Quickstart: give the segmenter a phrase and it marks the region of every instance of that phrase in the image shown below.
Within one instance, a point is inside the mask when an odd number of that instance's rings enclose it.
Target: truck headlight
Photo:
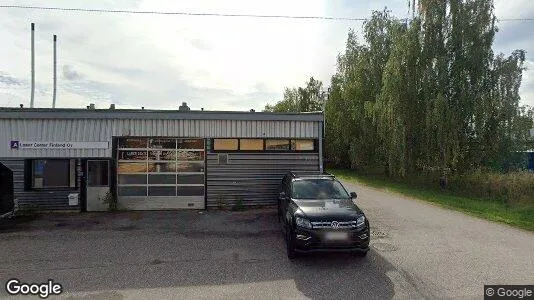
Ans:
[[[356,227],[360,227],[364,225],[365,223],[365,216],[361,215],[363,216],[361,216],[357,219],[356,226]]]
[[[312,229],[312,225],[311,222],[306,219],[300,217],[296,217],[295,221],[297,226],[305,228]]]

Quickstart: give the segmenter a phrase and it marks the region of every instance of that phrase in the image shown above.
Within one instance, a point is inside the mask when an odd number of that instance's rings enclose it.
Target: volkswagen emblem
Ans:
[[[339,222],[335,221],[332,221],[331,223],[331,227],[335,229],[339,228]]]

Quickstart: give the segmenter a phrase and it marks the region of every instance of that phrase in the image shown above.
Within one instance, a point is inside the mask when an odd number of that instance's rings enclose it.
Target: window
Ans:
[[[214,139],[213,149],[217,151],[220,150],[238,150],[238,146],[239,144],[238,139]]]
[[[274,139],[267,139],[266,142],[265,146],[265,150],[290,150],[290,140]]]
[[[249,151],[254,150],[258,150],[260,151],[264,149],[263,140],[264,139],[240,139],[240,144],[239,149],[242,150]]]
[[[176,139],[149,139],[149,148],[156,149],[176,149]]]
[[[117,183],[118,197],[166,197],[197,196],[203,196],[205,148],[204,139],[159,137],[139,138],[118,138],[117,161]],[[229,144],[223,142],[223,146]],[[198,184],[202,189],[198,190]]]
[[[204,141],[201,139],[178,139],[177,144],[178,145],[177,148],[180,149],[194,149],[203,150],[204,148]]]
[[[147,148],[147,139],[145,138],[123,138],[119,139],[119,148]]]
[[[75,159],[45,159],[41,160],[32,160],[31,179],[31,187],[36,189],[43,188],[48,188],[67,187],[74,188],[76,185],[76,178],[75,174],[76,168]]]
[[[137,162],[133,163],[127,162],[119,162],[118,165],[118,171],[116,171],[120,174],[137,173],[146,173],[147,171],[147,163],[145,162]]]
[[[292,186],[292,198],[299,199],[346,199],[351,198],[341,184],[337,181],[328,179],[305,179],[293,181]]]
[[[108,161],[88,161],[87,182],[88,186],[109,186],[109,170]]]
[[[224,139],[216,139],[211,140],[210,148],[216,152],[257,152],[261,151],[274,152],[312,152],[317,150],[317,140],[311,139],[286,139],[274,138],[270,139],[246,138]],[[203,157],[199,157],[200,160]],[[182,160],[179,157],[178,160]]]
[[[300,151],[310,151],[314,150],[314,140],[291,140],[291,150]]]

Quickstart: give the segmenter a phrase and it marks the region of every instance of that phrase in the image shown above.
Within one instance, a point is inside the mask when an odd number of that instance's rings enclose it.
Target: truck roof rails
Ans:
[[[292,178],[296,178],[313,177],[327,177],[334,178],[336,177],[332,174],[326,172],[312,171],[290,171],[289,174],[290,174]]]

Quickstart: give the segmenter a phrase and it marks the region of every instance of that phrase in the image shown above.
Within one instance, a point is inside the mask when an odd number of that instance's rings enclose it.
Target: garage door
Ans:
[[[184,208],[204,209],[204,196],[205,190],[204,139],[164,138],[157,137],[143,138],[135,138],[119,138],[117,152],[117,190],[119,206],[124,209],[137,210],[182,209]]]

